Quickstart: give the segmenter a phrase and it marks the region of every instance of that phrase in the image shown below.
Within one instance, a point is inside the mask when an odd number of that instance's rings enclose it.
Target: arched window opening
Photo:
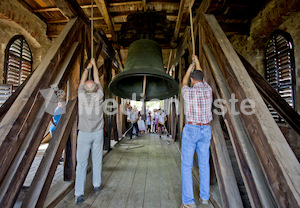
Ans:
[[[265,60],[266,77],[267,81],[268,81],[288,104],[295,109],[295,68],[294,59],[293,42],[291,37],[288,33],[281,31],[276,31],[272,36],[267,45]],[[274,119],[278,122],[283,122],[282,118],[278,114],[270,105],[269,109]]]
[[[4,76],[4,83],[13,85],[13,90],[14,90],[23,83],[30,74],[31,74],[32,70],[32,54],[28,44],[23,36],[19,35],[12,38],[7,46],[5,55],[6,53]]]

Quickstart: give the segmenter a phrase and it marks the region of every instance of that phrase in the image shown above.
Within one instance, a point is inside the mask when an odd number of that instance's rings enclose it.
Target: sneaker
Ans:
[[[100,187],[94,187],[93,190],[95,193],[100,191]]]
[[[76,197],[78,196],[75,197],[75,202],[76,204],[80,204],[84,202],[84,200],[83,195],[79,195],[81,196]]]
[[[194,204],[190,204],[186,205],[182,204],[181,207],[182,208],[196,208],[196,205]]]
[[[200,198],[199,197],[199,201],[201,204],[208,205],[208,200],[203,200]]]

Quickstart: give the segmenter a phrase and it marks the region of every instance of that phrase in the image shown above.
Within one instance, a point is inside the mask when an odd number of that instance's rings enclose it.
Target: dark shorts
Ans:
[[[158,128],[161,128],[162,129],[164,125],[159,123],[158,124]]]

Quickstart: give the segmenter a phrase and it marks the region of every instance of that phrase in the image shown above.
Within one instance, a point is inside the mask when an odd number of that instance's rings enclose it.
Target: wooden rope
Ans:
[[[143,84],[143,97],[145,100],[146,96],[146,75],[144,75]]]
[[[91,0],[91,6],[92,4],[91,11],[91,58],[93,58],[94,51],[93,36],[93,0]],[[89,70],[88,74],[89,73],[88,77],[90,77],[87,79],[91,80],[91,69],[89,69]]]
[[[195,55],[195,43],[194,39],[193,24],[192,9],[192,5],[190,5],[189,8],[190,18],[191,32],[192,41],[193,55]]]

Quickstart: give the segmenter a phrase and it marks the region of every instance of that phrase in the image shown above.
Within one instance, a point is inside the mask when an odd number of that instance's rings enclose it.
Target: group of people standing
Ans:
[[[160,138],[161,138],[162,132],[164,130],[166,131],[165,126],[167,119],[167,117],[165,113],[162,109],[155,109],[154,108],[153,113],[150,111],[147,112],[146,123],[147,121],[147,131],[150,133],[158,133]]]
[[[148,106],[146,112],[146,117],[145,122],[142,117],[141,111],[138,111],[137,107],[136,106],[132,107],[128,103],[126,107],[127,113],[127,121],[129,124],[130,134],[130,138],[131,140],[135,130],[136,137],[137,136],[138,138],[139,134],[143,134],[147,131],[149,133],[159,133],[159,137],[161,138],[163,128],[164,130],[165,128],[165,122],[167,121],[167,117],[165,113],[164,113],[162,109],[154,109],[152,114]],[[146,126],[145,124],[146,121]],[[147,125],[147,129],[146,128]]]
[[[183,87],[181,91],[184,101],[186,121],[182,134],[181,157],[182,197],[182,208],[196,208],[194,197],[192,171],[195,149],[198,157],[200,177],[200,202],[203,204],[208,204],[208,200],[210,196],[209,189],[210,177],[209,156],[209,152],[211,137],[210,121],[212,120],[212,90],[208,83],[204,80],[202,70],[197,56],[193,55],[193,62],[187,70],[182,82]],[[82,75],[78,91],[79,111],[77,150],[76,154],[77,158],[75,189],[75,203],[78,204],[84,201],[84,192],[88,160],[90,152],[92,153],[92,161],[93,185],[95,193],[100,191],[102,166],[103,142],[103,129],[104,125],[102,104],[103,102],[103,90],[100,83],[98,71],[94,58],[92,58]],[[146,112],[146,122],[148,132],[153,133],[158,131],[160,138],[167,119],[166,115],[162,110],[158,110],[151,113],[148,108]],[[136,136],[138,136],[139,128],[138,123],[141,117],[136,107],[127,106],[127,120],[130,124],[131,129],[130,136],[132,140],[133,128],[136,127]],[[93,74],[94,80],[87,80],[88,76],[88,71],[93,69]],[[60,116],[56,116],[53,121],[53,127],[56,127]],[[187,86],[190,79],[192,87]],[[146,130],[144,122],[144,130]],[[58,107],[57,111],[61,110]]]

